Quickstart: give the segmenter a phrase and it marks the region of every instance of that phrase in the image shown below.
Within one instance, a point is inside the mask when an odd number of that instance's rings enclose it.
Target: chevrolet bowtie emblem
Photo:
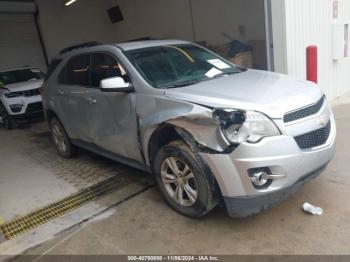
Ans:
[[[326,125],[327,125],[328,121],[328,117],[326,115],[322,115],[318,117],[316,123],[318,126],[322,126],[322,127]]]

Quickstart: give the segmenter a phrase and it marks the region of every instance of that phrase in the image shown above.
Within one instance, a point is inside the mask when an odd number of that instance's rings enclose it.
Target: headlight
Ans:
[[[279,130],[276,126],[268,117],[261,113],[253,111],[226,110],[222,110],[214,110],[213,115],[213,119],[220,121],[222,131],[224,135],[229,142],[233,144],[239,144],[245,142],[256,143],[265,137],[276,136],[281,134]]]
[[[3,95],[7,98],[12,98],[19,97],[23,94],[14,92],[8,92],[10,93],[6,93]]]

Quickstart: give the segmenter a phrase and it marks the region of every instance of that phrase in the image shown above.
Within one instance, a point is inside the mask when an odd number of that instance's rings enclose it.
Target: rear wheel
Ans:
[[[60,155],[65,158],[70,158],[76,154],[77,148],[73,145],[64,128],[57,118],[53,118],[50,122],[50,127],[51,135],[57,150]]]
[[[16,123],[15,122],[12,118],[7,112],[3,105],[0,105],[0,117],[2,121],[4,127],[9,130],[14,128]]]
[[[190,149],[183,141],[178,140],[172,142],[169,144],[162,147],[157,154],[154,163],[154,171],[157,184],[164,197],[165,201],[174,209],[178,212],[186,216],[193,217],[201,217],[213,209],[217,204],[217,200],[213,193],[214,184],[213,179],[210,173],[204,165],[199,157],[194,153]]]

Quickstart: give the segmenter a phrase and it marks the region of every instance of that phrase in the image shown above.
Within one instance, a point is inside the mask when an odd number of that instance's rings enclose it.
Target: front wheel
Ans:
[[[157,184],[166,202],[175,210],[183,215],[196,218],[205,215],[215,207],[218,202],[213,193],[213,189],[215,185],[214,180],[207,168],[204,165],[201,159],[194,153],[190,149],[183,141],[178,140],[172,142],[169,144],[162,147],[157,154],[154,163],[154,171]]]

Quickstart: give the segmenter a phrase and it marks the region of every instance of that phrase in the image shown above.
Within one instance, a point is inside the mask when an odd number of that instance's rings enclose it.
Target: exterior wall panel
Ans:
[[[319,84],[329,98],[335,98],[350,90],[350,58],[341,59],[337,61],[333,59],[332,49],[333,47],[333,23],[336,23],[333,19],[333,0],[276,0],[274,1],[284,2],[284,7],[285,17],[280,19],[279,23],[285,23],[285,32],[279,33],[285,37],[285,44],[279,39],[273,39],[279,41],[279,48],[285,47],[285,53],[280,52],[276,54],[284,57],[276,58],[281,61],[286,60],[286,66],[277,68],[276,70],[302,79],[306,79],[306,48],[310,45],[317,45],[319,49]],[[350,0],[339,0],[339,15],[338,22],[350,21]],[[278,29],[280,32],[284,29]]]

